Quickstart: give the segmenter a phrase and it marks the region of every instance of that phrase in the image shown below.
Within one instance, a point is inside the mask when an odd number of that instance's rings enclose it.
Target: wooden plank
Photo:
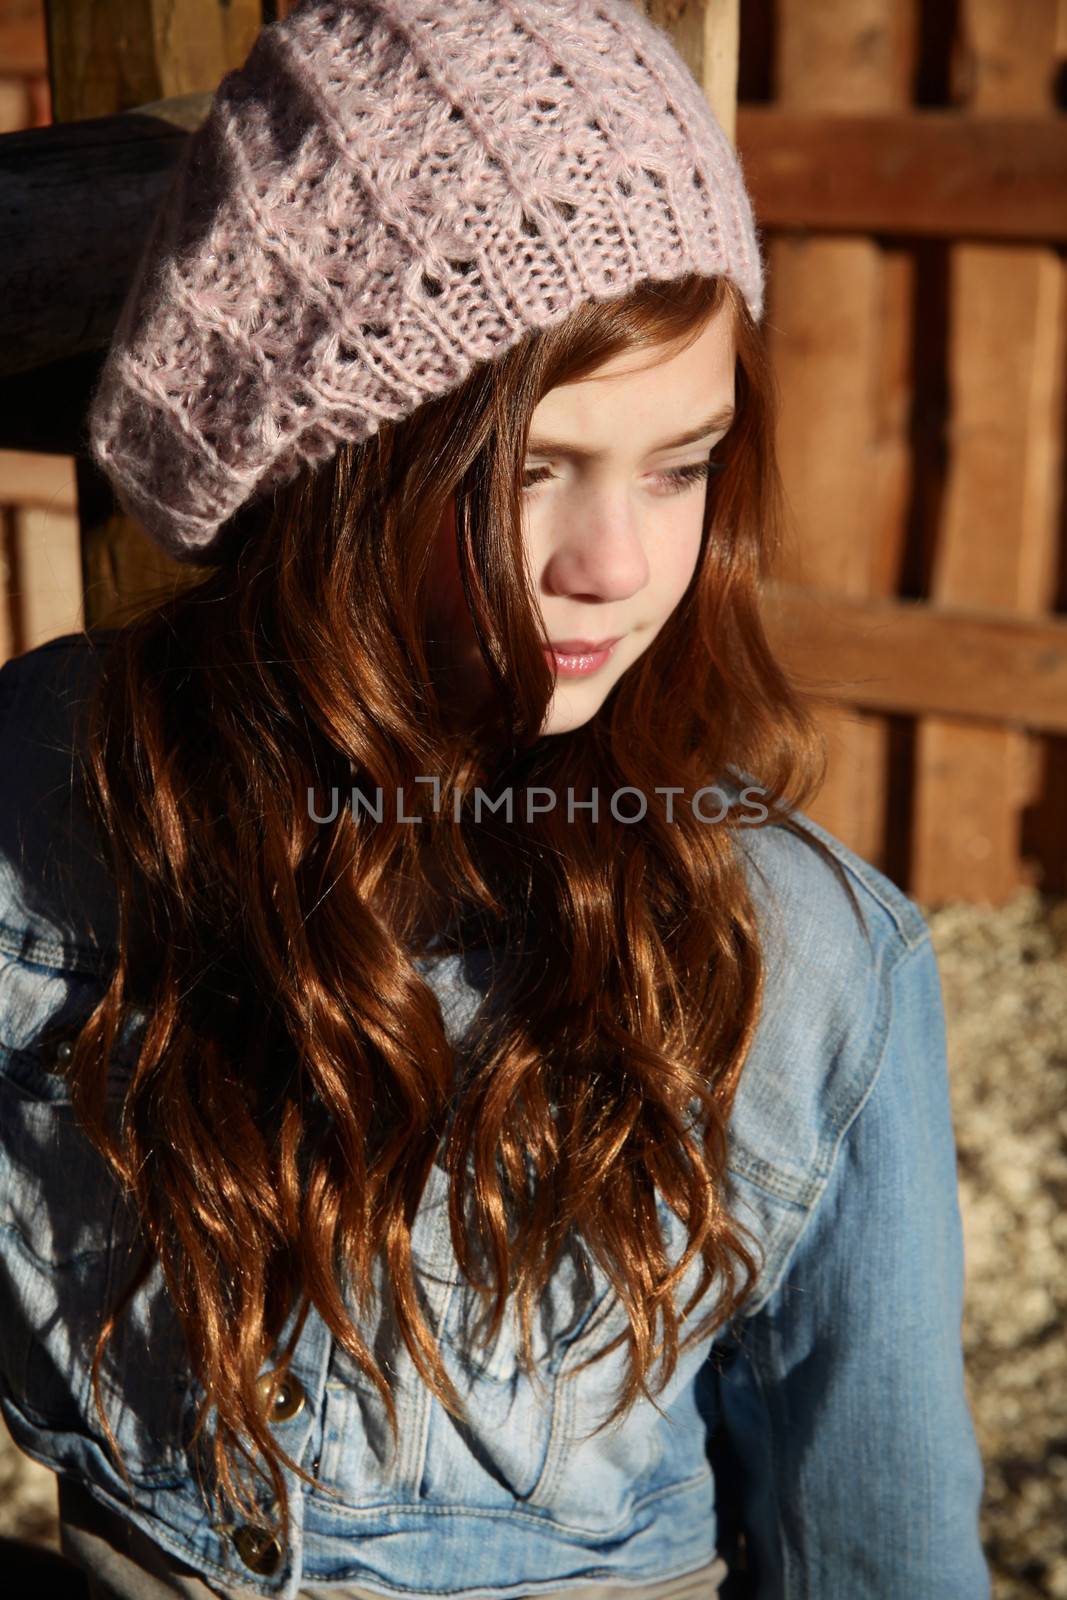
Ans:
[[[890,116],[815,115],[756,107],[739,111],[741,154],[762,227],[1059,240],[1067,237],[1067,118],[977,118],[955,113],[921,113]],[[0,210],[6,221],[0,241],[0,275],[6,286],[0,305],[0,372],[21,371],[106,342],[117,313],[116,300],[126,282],[187,133],[204,119],[212,96],[200,93],[149,102],[114,118],[96,118],[0,136]],[[724,74],[722,39],[716,36],[715,73]],[[75,236],[68,225],[74,213],[83,221]],[[930,137],[928,124],[951,133]]]
[[[890,713],[935,715],[1063,735],[1067,733],[1067,618],[950,607],[890,598],[856,598],[784,584],[771,585],[764,605],[769,637],[796,679],[810,691],[854,708]]]
[[[0,136],[0,209],[6,221],[0,244],[0,273],[6,288],[0,307],[0,372],[21,371],[106,342],[151,216],[162,197],[187,133],[207,115],[209,92],[149,102],[114,118],[97,118]],[[1044,189],[1006,186],[1000,196],[993,181],[957,209],[939,190],[959,188],[958,175],[943,165],[955,157],[932,143],[915,157],[917,207],[931,207],[928,228],[916,211],[895,211],[892,170],[899,151],[908,152],[907,124],[924,118],[814,117],[756,108],[741,112],[741,139],[751,142],[753,126],[764,129],[754,143],[744,142],[741,152],[763,226],[846,227],[866,230],[1063,238],[1067,235],[1067,119],[965,119],[952,112],[940,118],[959,125],[951,142],[958,153],[987,147],[995,158],[1002,145],[1002,124],[1017,141],[1005,157],[1005,175],[1050,137],[1056,144],[1059,167]],[[809,164],[803,140],[814,126],[818,143]],[[768,164],[784,163],[778,180],[767,182]],[[884,141],[883,160],[866,153],[878,140]],[[808,187],[792,170],[808,162]],[[72,213],[84,220],[76,235],[68,227]]]
[[[1021,834],[1024,865],[1035,864],[1035,879],[1046,893],[1067,895],[1067,739],[1046,737],[1033,739],[1034,777],[1031,796],[1021,816]],[[1060,526],[1060,576],[1055,601],[1062,611],[1067,612],[1067,500],[1065,496],[1061,507]],[[1057,11],[1057,36],[1053,54],[1061,75],[1067,60],[1067,0],[1059,0]],[[1061,408],[1067,403],[1066,383],[1058,391]],[[1059,428],[1059,439],[1065,439],[1064,428]]]
[[[949,248],[950,310],[948,384],[952,402],[941,521],[929,592],[936,603],[1036,615],[1050,609],[1058,508],[1064,317],[1063,265],[1054,249],[961,244]],[[1029,799],[1034,753],[1026,735],[1012,729],[979,730],[952,720],[925,718],[917,738],[913,893],[929,903],[959,898],[1001,905],[1032,876],[1020,855],[1020,812]],[[1002,116],[1049,111],[1056,36],[1056,0],[1040,0],[1009,14],[998,0],[964,0],[958,17],[967,53],[966,93],[971,115]]]
[[[0,503],[11,505],[40,506],[56,511],[71,512],[76,509],[76,490],[73,460],[69,457],[57,456],[25,451],[0,450]]]
[[[2,76],[0,80],[0,135],[25,128],[31,123],[33,114],[30,94],[27,79]]]
[[[141,0],[139,26],[130,27],[128,0],[47,0],[49,72],[54,117],[57,123],[106,115],[177,96],[214,92],[225,72],[243,63],[262,24],[261,0]],[[136,524],[119,512],[102,475],[87,455],[79,455],[76,463],[81,529],[81,565],[85,580],[85,613],[88,624],[104,622],[116,607],[167,582],[182,583],[192,578],[150,541]]]
[[[1064,241],[1067,237],[1067,118],[1053,115],[981,117],[958,111],[928,110],[896,113],[821,114],[755,105],[738,109],[738,145],[757,212],[765,226],[775,228],[1000,240]]]
[[[19,615],[14,598],[16,579],[15,563],[16,559],[14,531],[14,508],[0,503],[0,664],[20,652],[18,637]]]
[[[907,494],[911,260],[905,251],[886,251],[866,238],[816,238],[778,235],[770,241],[767,328],[771,355],[782,396],[778,455],[796,537],[780,566],[781,579],[861,598],[894,590],[904,533],[901,509]],[[802,0],[781,0],[777,10],[774,75],[781,112],[831,115],[894,112],[908,105],[915,47],[913,14],[889,0],[829,0],[816,8]],[[886,864],[885,818],[890,734],[882,718],[828,706],[819,719],[830,757],[823,787],[810,805],[811,814],[861,855],[879,865]]]
[[[262,24],[261,0],[138,0],[136,21],[131,17],[129,0],[47,0],[48,47],[54,118],[56,122],[103,116],[157,100],[212,89],[227,70],[243,63]]]
[[[78,514],[37,507],[19,507],[11,511],[14,544],[13,585],[9,593],[18,619],[16,650],[22,652],[61,634],[80,628],[82,621],[82,584]]]
[[[1024,735],[997,729],[984,730],[943,718],[929,718],[920,725],[916,751],[916,826],[911,893],[925,903],[938,904],[954,901],[1000,905],[1028,881],[1019,858],[1019,813],[1029,793],[1029,749]]]
[[[188,136],[188,128],[206,116],[211,96],[206,93],[109,117],[0,135],[0,282],[0,376],[22,372],[86,351],[102,349],[108,343],[149,227]]]
[[[28,77],[46,70],[47,53],[43,0],[6,0],[0,12],[0,70],[6,75]]]
[[[720,125],[732,142],[736,137],[738,60],[740,43],[740,0],[661,0],[636,0],[637,5],[649,18],[668,31],[676,48],[703,89]]]

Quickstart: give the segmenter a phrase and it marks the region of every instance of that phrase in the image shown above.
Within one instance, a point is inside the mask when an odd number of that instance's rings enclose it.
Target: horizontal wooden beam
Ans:
[[[1054,734],[1067,734],[1067,617],[1026,618],[999,612],[952,609],[923,602],[843,597],[780,583],[768,589],[765,612],[769,639],[802,688],[826,700],[875,711],[956,717]]]
[[[1067,117],[978,115],[954,111],[909,111],[893,114],[802,113],[744,103],[737,110],[737,144],[758,219],[764,227],[898,235],[1053,242],[1067,240]]]
[[[77,508],[77,495],[74,464],[69,456],[43,454],[0,448],[0,483],[4,505],[23,507],[35,506],[58,512],[74,512]]]
[[[5,5],[0,16],[0,72],[5,77],[24,77],[47,73],[47,48],[44,4],[24,4],[18,5]]]
[[[24,372],[86,352],[103,349],[109,342],[150,225],[190,131],[206,117],[212,95],[198,94],[152,103],[121,114],[8,133],[0,137],[0,375]]]
[[[973,117],[957,112],[910,112],[897,115],[802,114],[744,104],[738,111],[738,146],[763,227],[1050,241],[1067,240],[1067,117]],[[114,116],[76,121],[0,135],[0,375],[24,372],[107,346],[148,228],[189,132],[204,120],[213,97],[199,93],[151,103]]]

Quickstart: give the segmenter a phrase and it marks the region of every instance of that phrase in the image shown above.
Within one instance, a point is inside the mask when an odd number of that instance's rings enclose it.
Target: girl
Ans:
[[[904,893],[803,815],[824,761],[811,710],[769,651],[759,605],[781,527],[759,244],[735,155],[665,33],[620,0],[305,0],[224,79],[154,224],[89,410],[89,440],[121,503],[170,554],[203,570],[110,629],[65,636],[4,667],[0,711],[12,782],[0,818],[3,1410],[18,1443],[59,1472],[63,1545],[99,1594],[702,1600],[729,1596],[978,1600],[989,1591],[976,1528],[982,1476],[962,1383],[961,1246],[938,974],[924,920]]]

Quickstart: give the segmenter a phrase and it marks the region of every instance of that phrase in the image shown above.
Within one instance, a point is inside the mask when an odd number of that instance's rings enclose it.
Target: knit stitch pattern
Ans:
[[[568,316],[582,301],[615,299],[643,280],[726,274],[736,282],[757,322],[763,312],[763,269],[752,211],[736,154],[668,34],[625,0],[302,0],[285,19],[262,28],[243,66],[221,79],[205,122],[190,136],[150,230],[89,406],[88,443],[124,511],[177,561],[210,561],[221,550],[223,524],[242,506],[328,460],[345,440],[359,442],[460,384],[477,365]]]

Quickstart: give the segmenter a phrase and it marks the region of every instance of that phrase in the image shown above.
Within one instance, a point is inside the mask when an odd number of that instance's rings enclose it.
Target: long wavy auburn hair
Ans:
[[[376,1259],[383,1255],[399,1330],[424,1381],[454,1416],[466,1412],[418,1306],[411,1227],[436,1155],[448,1171],[451,1238],[461,1273],[485,1301],[493,1339],[512,1296],[525,1371],[532,1372],[530,1317],[563,1250],[581,1244],[625,1306],[629,1325],[590,1362],[629,1340],[627,1378],[604,1428],[632,1406],[660,1356],[662,1390],[682,1349],[731,1320],[758,1281],[758,1244],[727,1209],[727,1123],[760,1010],[765,966],[731,812],[712,826],[685,803],[699,788],[743,775],[758,783],[763,822],[788,827],[825,858],[859,908],[835,857],[794,818],[823,780],[826,754],[806,692],[787,677],[769,648],[759,607],[784,526],[773,444],[774,388],[759,330],[730,281],[689,276],[588,305],[474,371],[457,389],[358,445],[347,444],[232,520],[218,563],[124,610],[101,644],[84,761],[85,793],[116,888],[119,950],[109,987],[82,1031],[68,1067],[74,1112],[137,1210],[144,1242],[136,1271],[104,1316],[92,1363],[93,1392],[106,1436],[130,1485],[101,1397],[100,1364],[120,1316],[157,1258],[203,1392],[193,1439],[215,1407],[213,1494],[248,1517],[258,1510],[236,1461],[266,1462],[286,1541],[289,1497],[282,1467],[314,1481],[275,1439],[257,1379],[291,1309],[298,1308],[283,1369],[312,1305],[379,1392],[397,1441],[392,1389],[359,1329]],[[737,419],[712,455],[698,568],[676,611],[583,727],[540,737],[553,686],[537,610],[524,575],[520,491],[530,419],[541,396],[626,351],[675,354],[725,305],[735,327]],[[493,688],[491,712],[474,723],[459,716],[425,630],[428,562],[452,496],[461,581]],[[415,965],[420,911],[435,888],[450,908],[437,950],[492,944],[499,952],[491,1008],[452,1046],[434,995]],[[512,822],[474,811],[474,792],[655,790],[666,782],[680,789],[671,822],[650,802],[639,822],[515,808]],[[106,1119],[106,1065],[128,1004],[148,1017],[115,1131]],[[366,797],[402,791],[409,816],[422,803],[420,827],[328,799],[356,788]],[[668,1258],[656,1196],[687,1226],[688,1245],[677,1263]],[[681,1310],[673,1290],[698,1255],[701,1282]],[[679,1329],[713,1283],[719,1292],[679,1347]],[[439,812],[418,776],[441,777]]]

